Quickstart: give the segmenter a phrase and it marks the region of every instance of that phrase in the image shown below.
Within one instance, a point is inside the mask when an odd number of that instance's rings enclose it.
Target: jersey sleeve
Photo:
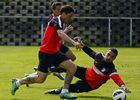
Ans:
[[[53,14],[51,14],[48,19],[48,23],[49,22],[53,19]]]
[[[54,18],[47,24],[50,26],[54,26],[54,27],[56,31],[60,29],[61,30],[63,30],[63,24],[60,18],[60,16]]]
[[[115,72],[110,75],[111,79],[113,79],[114,82],[119,86],[121,86],[123,83],[124,85],[124,83],[120,77],[117,72]]]
[[[95,57],[98,53],[94,51],[87,46],[85,46],[82,48],[84,52],[88,54],[88,55],[94,59],[95,59]]]
[[[60,18],[60,16],[58,16],[55,24],[54,25],[56,31],[60,29],[63,30],[63,24]]]

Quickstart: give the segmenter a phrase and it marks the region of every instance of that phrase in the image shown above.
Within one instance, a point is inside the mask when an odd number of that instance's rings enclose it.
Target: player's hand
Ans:
[[[81,44],[78,42],[74,42],[74,44],[73,44],[76,48],[77,50],[81,50],[82,48]]]
[[[85,44],[83,43],[80,37],[76,36],[75,38],[74,36],[74,40],[80,43],[83,48]]]
[[[73,30],[73,27],[71,25],[67,26],[66,24],[66,27],[64,31],[66,33],[67,33]]]
[[[124,86],[126,85],[122,85],[118,88],[123,90],[127,93],[131,93],[131,91]]]

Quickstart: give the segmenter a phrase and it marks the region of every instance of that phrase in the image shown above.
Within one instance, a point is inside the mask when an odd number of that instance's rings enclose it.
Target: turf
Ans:
[[[33,68],[38,65],[38,54],[39,46],[0,46],[0,96],[0,100],[60,100],[59,95],[44,94],[45,91],[51,89],[58,88],[63,85],[63,81],[60,80],[56,77],[52,75],[48,76],[47,80],[42,84],[31,84],[30,87],[26,87],[25,85],[21,86],[14,96],[11,95],[10,91],[11,83],[11,79],[13,78],[17,78],[19,79],[24,77],[24,74],[29,73],[34,73],[34,72]],[[140,61],[139,63],[140,57],[140,48],[124,48],[118,47],[119,54],[115,61],[114,62],[116,66],[116,68],[120,76],[123,80],[128,88],[130,89],[132,93],[131,94],[127,94],[127,100],[140,100],[140,86],[139,88],[140,80],[139,82],[140,76]],[[110,79],[106,84],[102,85],[99,89],[86,93],[78,93],[80,94],[74,93],[74,94],[78,96],[78,100],[112,100],[112,94],[114,90],[118,89],[118,86]],[[69,48],[73,51],[77,58],[75,62],[74,63],[78,65],[81,65],[85,67],[91,67],[93,64],[93,60],[82,51],[77,51],[73,46]],[[106,53],[109,47],[90,47],[94,50],[100,52]],[[74,77],[73,82],[74,82],[79,79],[75,78]],[[62,73],[63,77],[66,73]]]

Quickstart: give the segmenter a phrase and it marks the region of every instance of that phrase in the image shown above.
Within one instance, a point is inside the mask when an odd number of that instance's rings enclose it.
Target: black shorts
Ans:
[[[77,83],[70,84],[69,91],[71,92],[78,93],[83,92],[87,92],[93,90],[87,82],[85,78],[85,76],[86,68],[81,66],[77,66],[77,70],[74,76],[80,79],[82,79],[76,82]]]
[[[61,45],[59,51],[60,51],[65,54],[69,49],[68,47],[61,43]]]
[[[92,90],[93,90],[86,81],[80,80],[75,83],[71,84],[70,83],[69,92],[77,93],[88,92]]]
[[[87,92],[93,90],[87,82],[85,78],[85,73],[87,68],[80,66],[77,65],[77,69],[75,75],[74,76],[80,79],[82,79],[76,82],[77,83],[70,84],[69,91],[70,92],[76,93]],[[61,93],[61,91],[63,88],[62,86],[59,90]]]
[[[69,58],[63,53],[59,51],[54,54],[50,54],[42,52],[39,51],[39,61],[38,70],[45,73],[48,73],[49,69],[52,65],[54,66],[58,66],[60,63],[70,59],[71,58]]]

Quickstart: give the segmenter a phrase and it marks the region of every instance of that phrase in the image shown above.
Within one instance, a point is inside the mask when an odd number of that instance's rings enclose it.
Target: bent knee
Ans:
[[[75,55],[70,59],[73,61],[77,60],[76,59],[76,56]]]
[[[38,82],[39,83],[41,84],[44,83],[45,80],[41,79],[39,79]]]
[[[72,67],[67,70],[68,71],[74,73],[76,72],[77,68],[76,64],[75,66],[74,64]]]

